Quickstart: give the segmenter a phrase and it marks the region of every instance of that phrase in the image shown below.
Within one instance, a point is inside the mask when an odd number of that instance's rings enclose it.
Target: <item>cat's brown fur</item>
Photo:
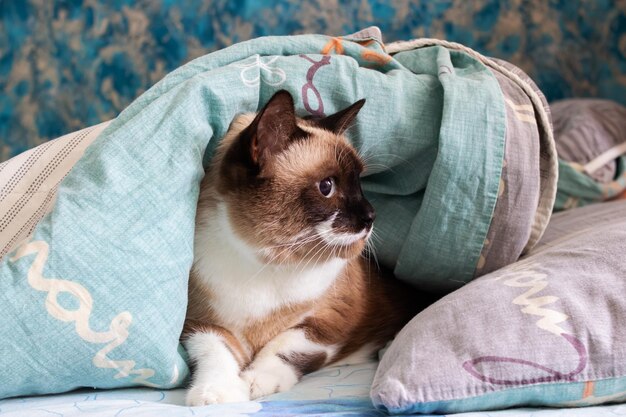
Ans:
[[[372,207],[362,194],[359,177],[364,168],[362,160],[343,135],[365,101],[358,102],[343,111],[319,121],[308,121],[296,118],[291,96],[283,91],[276,94],[258,115],[242,115],[235,120],[219,147],[212,165],[201,185],[196,234],[195,262],[190,279],[189,304],[183,339],[196,366],[187,401],[193,405],[230,401],[243,401],[290,388],[302,375],[329,364],[366,358],[375,353],[425,304],[424,297],[381,271],[362,255],[374,215]],[[321,194],[320,182],[333,177],[334,191],[327,197]]]

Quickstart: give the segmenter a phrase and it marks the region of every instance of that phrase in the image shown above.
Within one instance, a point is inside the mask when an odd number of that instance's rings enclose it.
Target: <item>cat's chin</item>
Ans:
[[[355,258],[361,255],[365,248],[369,234],[356,240],[341,243],[337,242],[333,243],[324,242],[325,244],[321,245],[319,240],[310,244],[310,247],[304,247],[297,251],[286,251],[282,249],[262,249],[257,252],[258,259],[262,263],[277,266],[282,266],[295,265],[300,267],[307,264],[321,264],[336,259],[342,259],[347,260]]]
[[[364,250],[366,245],[368,236],[359,237],[357,240],[342,242],[327,243],[323,251],[324,253],[323,259],[321,259],[321,263],[335,259],[341,259],[348,260],[359,257]]]
[[[357,257],[362,253],[365,248],[367,240],[365,237],[361,239],[352,243],[344,245],[335,245],[330,248],[332,253],[336,254],[336,257],[344,259],[351,259]]]

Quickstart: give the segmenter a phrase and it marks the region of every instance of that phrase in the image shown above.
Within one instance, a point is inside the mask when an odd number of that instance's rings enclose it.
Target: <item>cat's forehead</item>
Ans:
[[[296,141],[290,145],[288,149],[277,157],[276,166],[277,173],[290,176],[333,175],[360,173],[364,167],[363,162],[354,148],[344,137],[325,130],[304,125],[303,129],[309,134],[306,139]]]

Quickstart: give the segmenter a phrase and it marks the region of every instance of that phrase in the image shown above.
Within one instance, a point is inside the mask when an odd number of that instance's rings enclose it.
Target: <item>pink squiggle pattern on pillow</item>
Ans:
[[[322,57],[318,62],[305,55],[301,54],[300,57],[305,59],[313,64],[307,72],[306,77],[307,82],[302,87],[302,93],[301,91],[304,106],[307,111],[312,115],[316,117],[324,117],[324,106],[321,95],[314,84],[313,79],[318,69],[325,65],[329,65],[331,57],[327,55]],[[309,91],[312,91],[317,101],[317,107],[315,110],[311,105],[309,98]]]
[[[521,359],[499,356],[483,356],[464,362],[462,366],[466,371],[479,380],[490,383],[500,385],[527,385],[541,383],[561,381],[574,381],[574,377],[579,374],[585,369],[588,359],[587,351],[584,345],[579,339],[572,335],[564,333],[560,335],[573,346],[577,353],[579,359],[577,367],[566,374],[535,362]],[[485,374],[478,370],[476,366],[482,363],[508,363],[522,365],[544,371],[548,376],[533,378],[524,378],[498,379]]]
[[[569,316],[553,308],[545,307],[559,302],[559,297],[551,295],[540,295],[548,286],[548,275],[540,271],[540,265],[530,260],[525,260],[513,265],[504,273],[492,280],[510,287],[527,289],[524,293],[511,300],[514,305],[520,306],[522,314],[541,317],[535,324],[542,330],[564,338],[576,351],[578,355],[578,364],[575,369],[567,373],[561,372],[539,363],[522,359],[500,356],[483,356],[466,361],[462,365],[463,369],[476,378],[482,381],[499,385],[524,385],[560,381],[574,381],[574,377],[582,372],[587,365],[588,359],[587,349],[580,339],[564,330],[560,325],[568,320]],[[545,372],[548,375],[531,378],[522,377],[498,378],[489,375],[489,367],[482,371],[477,369],[478,364],[512,364],[521,365]]]

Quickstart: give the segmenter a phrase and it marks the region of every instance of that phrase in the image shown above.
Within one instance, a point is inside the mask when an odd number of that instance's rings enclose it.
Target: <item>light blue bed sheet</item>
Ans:
[[[258,401],[200,407],[188,407],[184,405],[185,391],[181,389],[161,390],[142,388],[111,390],[81,390],[65,394],[7,399],[0,401],[0,417],[71,417],[75,416],[104,417],[144,417],[151,416],[186,417],[198,416],[211,417],[275,417],[321,415],[327,417],[362,416],[385,416],[386,414],[374,409],[369,399],[369,390],[377,365],[376,361],[357,365],[329,367],[304,377],[301,382],[288,392],[272,395]],[[455,414],[459,417],[606,417],[626,414],[626,404],[573,409],[515,409],[499,411]]]

